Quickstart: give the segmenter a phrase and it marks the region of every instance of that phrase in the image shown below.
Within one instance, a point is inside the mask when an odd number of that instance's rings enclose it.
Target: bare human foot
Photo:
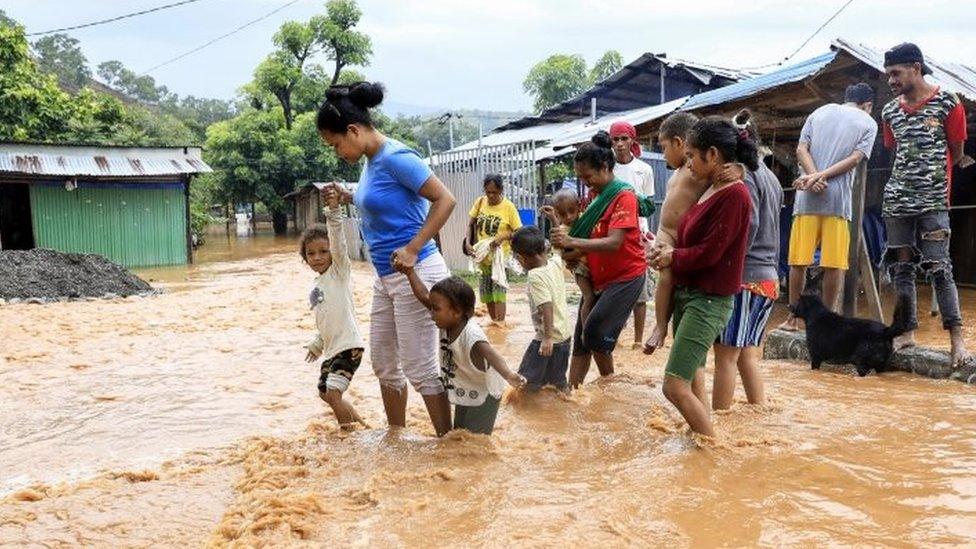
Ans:
[[[914,330],[905,333],[893,339],[893,349],[896,351],[904,349],[913,347],[916,345],[914,335]]]
[[[799,323],[799,319],[791,314],[790,314],[786,320],[777,327],[778,330],[790,332],[797,332],[800,330]]]
[[[973,357],[966,348],[963,336],[959,327],[956,327],[950,330],[952,367],[955,369],[972,365],[973,361]]]
[[[655,324],[651,331],[650,335],[644,344],[643,350],[644,354],[651,355],[658,348],[662,347],[667,336],[667,327],[666,325],[660,328]]]

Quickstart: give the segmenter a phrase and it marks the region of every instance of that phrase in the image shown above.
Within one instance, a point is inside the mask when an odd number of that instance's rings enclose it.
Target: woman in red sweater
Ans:
[[[650,252],[649,259],[655,268],[671,268],[675,281],[674,310],[674,341],[666,368],[663,391],[667,399],[676,406],[693,431],[708,436],[715,436],[704,394],[704,375],[699,369],[704,365],[708,350],[725,327],[732,312],[733,295],[740,291],[752,204],[748,190],[742,181],[726,182],[719,176],[728,162],[740,162],[753,172],[758,168],[757,147],[746,132],[736,129],[731,122],[719,117],[708,117],[698,122],[687,135],[689,167],[696,178],[709,180],[710,185],[697,203],[689,209],[679,223],[675,246],[657,245]]]

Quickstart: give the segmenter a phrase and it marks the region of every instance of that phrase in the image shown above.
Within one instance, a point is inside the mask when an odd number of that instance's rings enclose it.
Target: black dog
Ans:
[[[789,308],[795,316],[803,319],[806,326],[806,339],[813,369],[819,369],[823,361],[850,363],[854,365],[859,376],[865,376],[873,369],[880,373],[889,369],[888,364],[893,351],[893,339],[913,328],[909,323],[909,309],[911,305],[909,296],[899,296],[892,324],[887,326],[878,321],[844,317],[829,310],[817,296],[807,294],[801,296],[799,302]]]

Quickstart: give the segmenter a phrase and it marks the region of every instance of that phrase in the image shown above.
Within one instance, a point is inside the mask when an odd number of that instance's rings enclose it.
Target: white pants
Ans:
[[[439,376],[439,332],[428,309],[415,298],[405,274],[395,273],[374,280],[371,312],[370,341],[371,362],[376,375],[382,385],[401,390],[408,380],[418,392],[424,395],[435,395],[445,391]],[[451,275],[443,258],[438,252],[417,263],[414,270],[428,288]]]

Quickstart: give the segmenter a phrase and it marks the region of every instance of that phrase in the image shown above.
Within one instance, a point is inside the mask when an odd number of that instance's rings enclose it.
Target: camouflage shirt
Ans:
[[[966,137],[965,113],[959,100],[953,93],[937,90],[928,100],[918,105],[906,105],[897,98],[886,104],[882,111],[885,144],[887,148],[896,147],[895,159],[891,176],[885,188],[883,210],[884,217],[894,217],[915,215],[929,211],[941,211],[947,209],[952,160],[948,148],[949,143],[965,141]]]

